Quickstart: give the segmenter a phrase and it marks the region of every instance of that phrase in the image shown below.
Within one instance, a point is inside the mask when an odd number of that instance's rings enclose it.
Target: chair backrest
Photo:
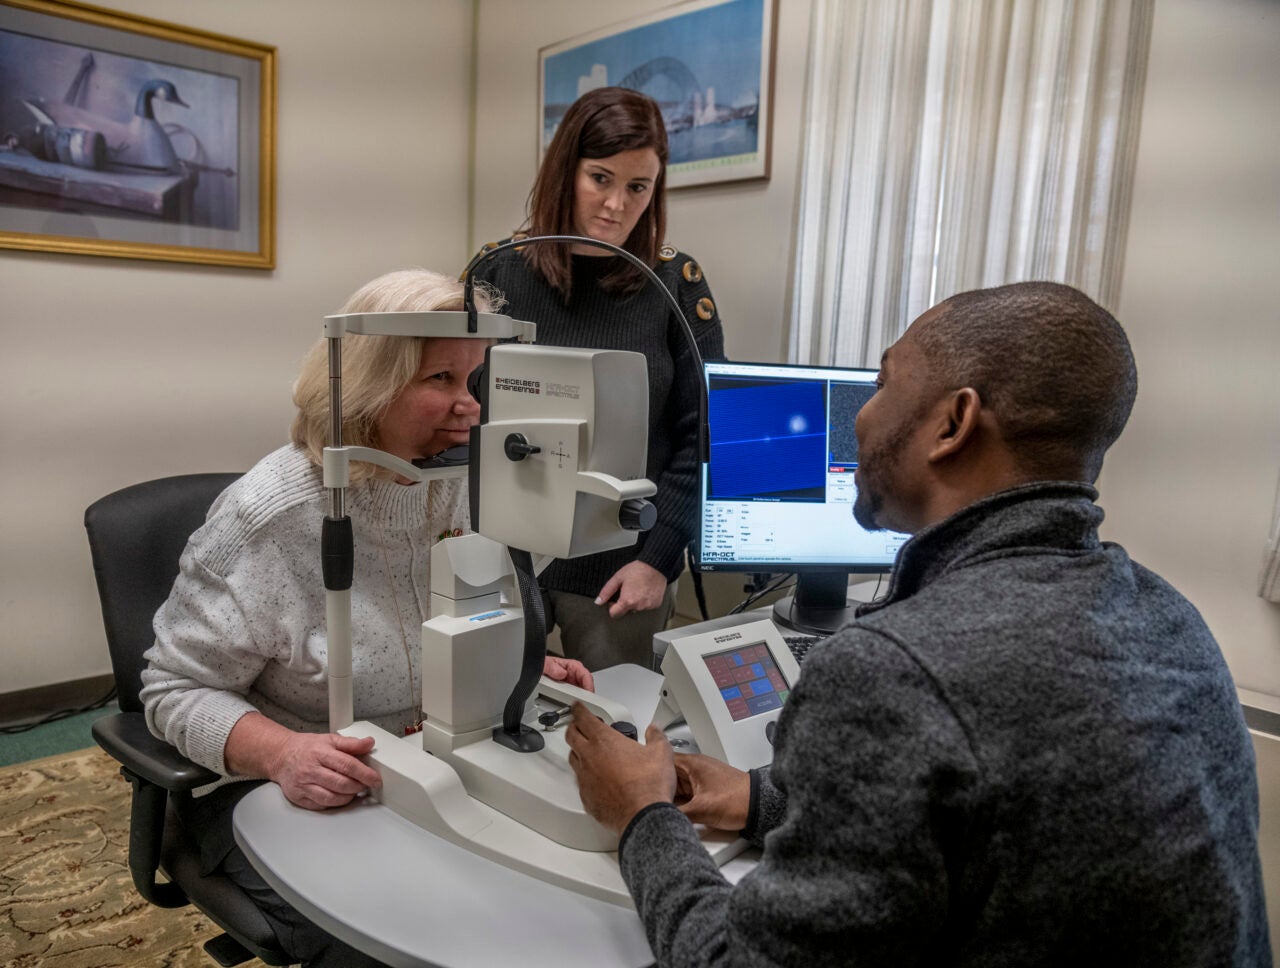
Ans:
[[[178,573],[179,559],[190,535],[202,525],[213,499],[241,475],[234,473],[207,473],[169,477],[137,484],[109,494],[87,507],[85,519],[120,708],[127,712],[140,712],[143,707],[139,700],[144,653],[154,642],[152,619],[169,594]]]

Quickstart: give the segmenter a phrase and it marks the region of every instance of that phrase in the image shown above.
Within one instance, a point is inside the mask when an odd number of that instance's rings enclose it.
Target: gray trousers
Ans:
[[[640,612],[632,612],[616,619],[610,617],[608,605],[597,606],[591,597],[565,592],[542,590],[548,631],[558,625],[565,657],[581,661],[592,672],[622,663],[638,664],[649,670],[653,668],[653,635],[665,628],[674,611],[676,596],[676,583],[668,583],[664,598],[657,608]]]

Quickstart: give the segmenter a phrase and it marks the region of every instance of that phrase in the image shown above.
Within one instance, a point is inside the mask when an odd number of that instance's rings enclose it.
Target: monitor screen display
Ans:
[[[870,572],[889,571],[906,535],[862,529],[852,515],[856,492],[854,476],[859,454],[853,423],[859,410],[874,393],[877,370],[750,363],[708,362],[704,364],[708,392],[709,462],[702,466],[700,514],[700,570],[733,570],[778,573],[814,571]]]
[[[737,721],[781,708],[789,694],[790,686],[774,661],[767,645],[761,642],[703,656],[705,663],[733,720]]]

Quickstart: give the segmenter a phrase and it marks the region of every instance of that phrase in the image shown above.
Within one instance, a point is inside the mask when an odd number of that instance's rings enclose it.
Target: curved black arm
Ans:
[[[541,737],[520,723],[525,703],[535,688],[545,654],[546,631],[541,596],[528,553],[509,549],[519,577],[520,592],[526,617],[526,633],[521,675],[506,703],[502,726],[494,730],[495,740],[517,751],[531,752],[542,747]],[[547,242],[572,243],[594,246],[615,253],[635,265],[659,289],[679,320],[693,358],[699,386],[698,399],[698,451],[701,462],[707,462],[709,455],[708,404],[702,358],[692,328],[678,302],[653,269],[633,254],[618,246],[585,237],[569,235],[544,235],[507,241],[485,250],[473,257],[464,270],[464,308],[468,315],[468,332],[477,332],[478,322],[474,299],[474,270],[484,262],[506,249]]]
[[[478,253],[463,270],[464,284],[464,308],[468,315],[468,332],[477,332],[478,320],[474,300],[474,270],[498,253],[507,249],[548,242],[573,243],[604,249],[624,258],[640,270],[661,292],[679,320],[694,361],[699,384],[698,403],[698,450],[700,462],[707,462],[709,458],[708,404],[702,358],[691,327],[677,300],[653,269],[632,253],[615,245],[586,237],[570,235],[542,235],[507,241]]]

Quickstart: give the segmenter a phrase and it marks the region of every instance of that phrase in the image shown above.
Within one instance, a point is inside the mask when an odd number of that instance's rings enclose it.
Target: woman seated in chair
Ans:
[[[305,358],[294,389],[293,442],[270,454],[219,496],[185,549],[173,591],[154,619],[156,642],[148,652],[141,694],[149,727],[190,759],[225,777],[177,803],[185,825],[199,842],[205,873],[220,869],[243,887],[263,910],[285,950],[308,966],[376,964],[309,922],[265,885],[234,842],[230,817],[237,801],[260,781],[274,780],[293,804],[313,810],[339,806],[380,783],[378,775],[358,758],[372,749],[373,741],[328,733],[325,604],[320,557],[320,525],[329,505],[319,466],[329,433],[327,343],[321,338]],[[431,545],[469,529],[466,479],[411,484],[367,463],[353,463],[346,502],[356,539],[352,600],[354,715],[399,734],[421,725],[418,629],[427,615]],[[343,340],[343,440],[347,445],[376,447],[409,461],[431,457],[466,441],[480,411],[465,382],[484,357],[486,340],[352,335]],[[437,273],[412,268],[373,279],[349,298],[342,313],[462,309],[462,284]],[[590,674],[577,662],[547,657],[545,674],[591,688]],[[476,289],[479,310],[497,311],[498,295]]]

